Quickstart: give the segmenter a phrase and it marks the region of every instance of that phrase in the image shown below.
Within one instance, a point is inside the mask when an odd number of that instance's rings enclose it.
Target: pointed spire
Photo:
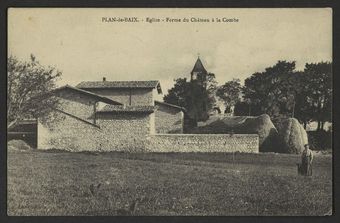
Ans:
[[[207,72],[202,63],[200,59],[199,55],[198,53],[198,57],[196,62],[194,66],[192,72],[191,70],[191,74],[196,73],[207,73]]]

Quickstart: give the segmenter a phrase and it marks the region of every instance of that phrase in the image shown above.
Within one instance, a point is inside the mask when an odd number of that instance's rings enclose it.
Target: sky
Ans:
[[[100,81],[104,76],[108,81],[123,80],[159,80],[165,94],[173,85],[174,79],[182,77],[190,78],[190,73],[196,60],[199,55],[206,69],[216,75],[216,79],[220,85],[235,78],[239,78],[242,82],[253,73],[263,71],[267,67],[274,65],[279,60],[296,61],[297,70],[303,70],[305,63],[332,61],[332,12],[331,8],[269,9],[163,9],[117,9],[100,8],[94,9],[86,8],[10,8],[8,12],[8,54],[15,56],[22,60],[29,60],[30,54],[34,54],[36,58],[41,64],[54,66],[63,73],[62,78],[58,83],[59,87],[66,84],[74,86],[81,81]],[[138,17],[139,22],[107,22],[108,18]],[[160,22],[146,23],[147,18],[160,18]],[[235,19],[239,22],[223,22],[222,18]],[[181,22],[167,22],[165,18],[174,19],[181,19]],[[210,22],[197,22],[198,18]],[[187,18],[190,22],[183,22],[183,18]],[[216,22],[216,18],[221,19],[221,22]]]

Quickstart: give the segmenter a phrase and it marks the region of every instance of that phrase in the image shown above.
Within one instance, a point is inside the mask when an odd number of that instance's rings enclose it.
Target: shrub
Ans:
[[[324,150],[331,149],[332,147],[332,132],[328,131],[321,130],[319,131],[307,131],[308,135],[310,147],[313,150]]]

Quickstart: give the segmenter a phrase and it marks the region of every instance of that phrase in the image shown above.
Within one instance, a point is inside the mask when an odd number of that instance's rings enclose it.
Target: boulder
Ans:
[[[242,124],[235,128],[235,133],[244,134],[258,134],[259,136],[259,148],[260,152],[282,152],[281,150],[280,141],[278,136],[278,132],[271,120],[269,116],[266,114],[264,114],[257,117],[247,118]]]
[[[282,149],[284,153],[300,154],[304,149],[304,145],[308,143],[308,138],[307,133],[303,127],[298,121],[297,119],[293,118],[289,118],[282,121],[278,130],[279,136],[281,141],[283,142]]]
[[[7,146],[8,150],[30,150],[32,149],[25,141],[21,140],[10,140],[9,142],[8,140]]]

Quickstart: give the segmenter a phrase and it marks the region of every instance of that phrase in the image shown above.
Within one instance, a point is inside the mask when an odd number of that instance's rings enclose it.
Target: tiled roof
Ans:
[[[155,108],[154,106],[134,106],[112,105],[106,105],[100,110],[96,112],[102,113],[100,112],[105,112],[122,113],[150,113],[154,112]]]
[[[65,85],[65,86],[60,87],[52,91],[52,93],[61,91],[65,89],[69,89],[80,93],[86,95],[87,95],[98,100],[109,104],[122,105],[122,103],[117,102],[111,99],[97,94],[74,87],[73,87],[69,85]]]
[[[159,81],[154,80],[152,81],[84,81],[80,83],[75,87],[79,88],[86,89],[107,88],[156,88],[160,94],[162,92]]]
[[[156,106],[157,104],[161,104],[167,106],[179,109],[180,110],[185,111],[187,110],[183,107],[178,106],[173,104],[168,103],[159,101],[155,101]]]
[[[207,73],[207,72],[202,63],[199,57],[198,58],[194,66],[192,72],[191,70],[191,74],[195,72],[200,73]]]

